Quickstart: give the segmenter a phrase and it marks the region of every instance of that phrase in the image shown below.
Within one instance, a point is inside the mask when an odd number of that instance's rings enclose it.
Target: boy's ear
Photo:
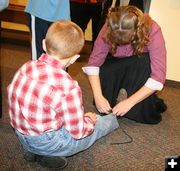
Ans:
[[[45,38],[44,40],[43,38],[42,42],[43,50],[46,52],[47,49],[46,48]]]
[[[73,64],[80,56],[81,55],[78,54],[74,55],[72,58],[71,56],[70,63],[71,64]]]

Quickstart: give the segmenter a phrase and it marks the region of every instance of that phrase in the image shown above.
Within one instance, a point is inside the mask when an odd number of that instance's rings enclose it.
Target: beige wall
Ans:
[[[180,48],[179,44],[180,36],[180,21],[179,23],[180,15],[180,0],[151,0],[150,12],[149,12],[153,19],[154,19],[158,22],[162,29],[166,43],[167,51],[167,79],[175,81],[180,81]]]

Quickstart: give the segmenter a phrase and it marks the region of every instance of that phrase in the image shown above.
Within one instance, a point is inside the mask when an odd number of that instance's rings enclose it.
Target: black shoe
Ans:
[[[167,109],[167,105],[165,104],[163,99],[159,98],[157,98],[156,101],[155,105],[156,103],[156,110],[158,113],[162,113],[166,111]]]
[[[24,151],[24,157],[27,162],[35,162],[42,166],[43,167],[45,167],[53,169],[62,169],[67,166],[68,162],[66,158],[64,157],[48,156],[43,156],[39,155],[26,151]]]
[[[24,150],[23,155],[24,155],[24,159],[28,162],[36,162],[36,157],[37,155],[28,151]]]
[[[64,157],[59,157],[51,156],[53,157],[47,156],[37,156],[36,158],[36,162],[42,166],[43,167],[45,167],[53,169],[62,169],[66,167],[68,163],[67,159]]]

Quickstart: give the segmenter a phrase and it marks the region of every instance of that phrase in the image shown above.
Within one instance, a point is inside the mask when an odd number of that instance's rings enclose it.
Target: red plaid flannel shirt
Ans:
[[[63,126],[66,128],[73,138],[80,139],[89,135],[93,132],[94,128],[94,124],[92,120],[84,115],[84,111],[82,99],[82,93],[80,88],[77,82],[71,78],[69,74],[65,71],[65,67],[57,60],[52,58],[45,54],[41,54],[43,55],[38,59],[40,60],[30,61],[23,65],[16,73],[11,83],[7,88],[8,94],[8,101],[10,121],[12,127],[16,129],[23,134],[30,135],[38,135],[50,131],[59,129]]]

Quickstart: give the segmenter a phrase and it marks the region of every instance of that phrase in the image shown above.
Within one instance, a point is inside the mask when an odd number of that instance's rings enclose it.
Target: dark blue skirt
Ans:
[[[102,66],[100,68],[100,78],[102,89],[103,94],[107,99],[113,108],[116,104],[116,100],[120,89],[122,88],[126,89],[128,96],[130,96],[140,89],[146,82],[147,80],[150,76],[151,71],[150,62],[150,58],[148,53],[145,53],[140,56],[135,55],[135,56],[121,58],[113,57],[110,53],[108,56],[106,60]],[[159,111],[158,111],[156,107],[156,103],[158,99],[158,98],[155,92],[154,94],[153,94],[137,104],[126,114],[123,116],[141,123],[152,124],[156,124],[160,122],[161,120],[161,115]]]

